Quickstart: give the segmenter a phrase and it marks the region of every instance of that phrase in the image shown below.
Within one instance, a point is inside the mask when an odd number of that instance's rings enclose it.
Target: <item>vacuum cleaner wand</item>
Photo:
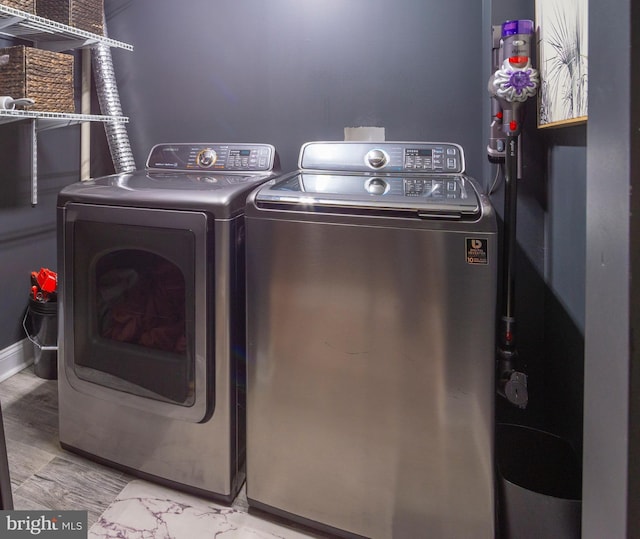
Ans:
[[[497,363],[498,392],[513,404],[522,408],[528,405],[527,376],[516,369],[517,351],[515,337],[515,260],[516,244],[517,184],[519,164],[519,140],[522,128],[524,103],[536,94],[539,83],[538,72],[531,66],[530,55],[530,45],[533,32],[533,22],[529,20],[513,20],[502,23],[501,56],[504,60],[489,80],[489,91],[493,99],[497,101],[501,109],[500,116],[502,133],[506,136],[504,157],[505,167],[503,257],[503,296],[502,315],[500,323]]]

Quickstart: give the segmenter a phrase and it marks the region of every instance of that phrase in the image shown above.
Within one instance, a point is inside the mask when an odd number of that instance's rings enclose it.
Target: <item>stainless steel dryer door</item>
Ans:
[[[208,296],[213,270],[207,246],[209,237],[213,243],[213,221],[205,213],[105,206],[71,203],[64,210],[63,301],[63,374],[75,390],[100,398],[165,416],[195,422],[203,421],[212,415],[213,398],[207,398],[213,390],[213,347],[207,341],[208,327],[213,327],[213,315]]]

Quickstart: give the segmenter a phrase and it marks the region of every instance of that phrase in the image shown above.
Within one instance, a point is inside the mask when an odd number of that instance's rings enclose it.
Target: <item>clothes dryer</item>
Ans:
[[[151,150],[145,170],[79,182],[64,188],[58,196],[59,342],[59,432],[62,447],[137,475],[208,497],[232,501],[243,482],[245,471],[245,288],[244,210],[247,194],[259,184],[273,177],[278,166],[275,148],[266,144],[180,144],[160,144]]]
[[[447,538],[494,539],[494,351],[497,248],[496,220],[492,206],[475,181],[465,174],[464,149],[453,143],[390,142],[314,142],[301,147],[299,170],[263,185],[252,193],[247,202],[248,396],[247,496],[251,506],[340,535],[384,539]]]

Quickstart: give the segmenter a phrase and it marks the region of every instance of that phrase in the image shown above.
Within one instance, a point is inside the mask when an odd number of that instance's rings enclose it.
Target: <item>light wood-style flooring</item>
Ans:
[[[31,510],[87,510],[89,527],[93,524],[107,507],[133,478],[122,472],[102,466],[60,448],[58,438],[57,381],[41,379],[34,374],[31,366],[0,383],[0,404],[2,408],[13,497],[14,509]]]

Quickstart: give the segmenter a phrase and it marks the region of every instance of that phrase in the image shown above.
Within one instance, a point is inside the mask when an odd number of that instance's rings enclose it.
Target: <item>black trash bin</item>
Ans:
[[[29,304],[23,323],[24,328],[27,336],[34,346],[34,373],[41,378],[53,380],[57,378],[57,337],[58,329],[57,304],[56,300],[38,301],[30,297]]]
[[[496,431],[496,454],[499,479],[499,514],[502,539],[579,539],[581,535],[581,464],[574,450],[566,440],[541,430],[513,424],[498,424]]]

